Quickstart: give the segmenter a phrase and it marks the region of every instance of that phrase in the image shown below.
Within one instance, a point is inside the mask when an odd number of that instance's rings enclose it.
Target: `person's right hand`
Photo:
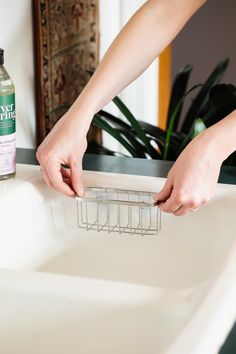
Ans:
[[[43,177],[48,186],[68,196],[72,197],[76,195],[83,196],[82,166],[82,159],[87,147],[87,142],[86,138],[88,127],[85,126],[84,119],[80,119],[74,113],[69,110],[58,122],[39,147],[37,151],[36,156],[40,164]],[[70,168],[65,170],[61,165],[66,165]]]

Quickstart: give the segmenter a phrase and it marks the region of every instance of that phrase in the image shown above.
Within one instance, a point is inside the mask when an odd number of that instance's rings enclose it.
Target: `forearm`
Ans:
[[[173,39],[189,19],[205,1],[203,0],[149,0],[140,8],[123,29],[114,41],[104,57],[90,81],[71,109],[75,112],[89,112],[88,116],[92,115],[98,111],[108,103],[112,98],[144,72],[153,61]]]
[[[222,162],[232,153],[236,150],[236,110],[235,110],[225,118],[220,121],[209,128],[203,133],[201,138],[203,143],[205,142],[211,146],[213,151],[217,151],[217,154],[222,161]]]

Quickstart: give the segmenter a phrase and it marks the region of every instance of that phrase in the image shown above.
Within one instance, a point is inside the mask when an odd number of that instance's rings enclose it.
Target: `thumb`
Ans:
[[[171,183],[170,179],[167,179],[167,180],[164,186],[160,192],[156,194],[154,198],[155,200],[155,201],[159,202],[163,202],[167,200],[170,196],[172,192],[173,186],[172,181]]]

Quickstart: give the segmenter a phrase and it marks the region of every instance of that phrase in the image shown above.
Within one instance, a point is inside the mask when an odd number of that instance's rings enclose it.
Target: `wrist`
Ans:
[[[70,108],[67,112],[63,118],[73,126],[75,130],[79,130],[80,133],[86,135],[90,127],[94,114],[94,113],[90,106],[87,106],[81,105],[77,102],[75,102]]]
[[[236,150],[236,110],[228,116],[212,126],[207,129],[200,134],[199,137],[202,141],[203,144],[207,144],[215,157],[219,158],[223,162],[232,153]]]

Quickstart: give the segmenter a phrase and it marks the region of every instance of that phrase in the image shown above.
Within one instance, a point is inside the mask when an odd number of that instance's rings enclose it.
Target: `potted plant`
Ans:
[[[191,73],[193,69],[191,65],[187,65],[182,68],[177,75],[174,81],[172,89],[168,112],[166,130],[137,119],[118,96],[113,99],[114,104],[118,107],[125,119],[125,120],[116,117],[106,111],[102,110],[94,116],[93,125],[105,131],[118,141],[127,150],[128,156],[153,159],[166,160],[175,160],[190,141],[203,130],[224,118],[236,108],[236,87],[231,84],[220,84],[221,80],[229,63],[228,58],[218,64],[204,84],[200,84],[188,89],[188,84]],[[90,142],[88,152],[113,155],[118,154],[94,142]],[[183,108],[186,98],[190,93],[195,94],[193,98],[190,106],[184,115]],[[236,165],[236,153],[233,153],[224,163],[228,165]]]

